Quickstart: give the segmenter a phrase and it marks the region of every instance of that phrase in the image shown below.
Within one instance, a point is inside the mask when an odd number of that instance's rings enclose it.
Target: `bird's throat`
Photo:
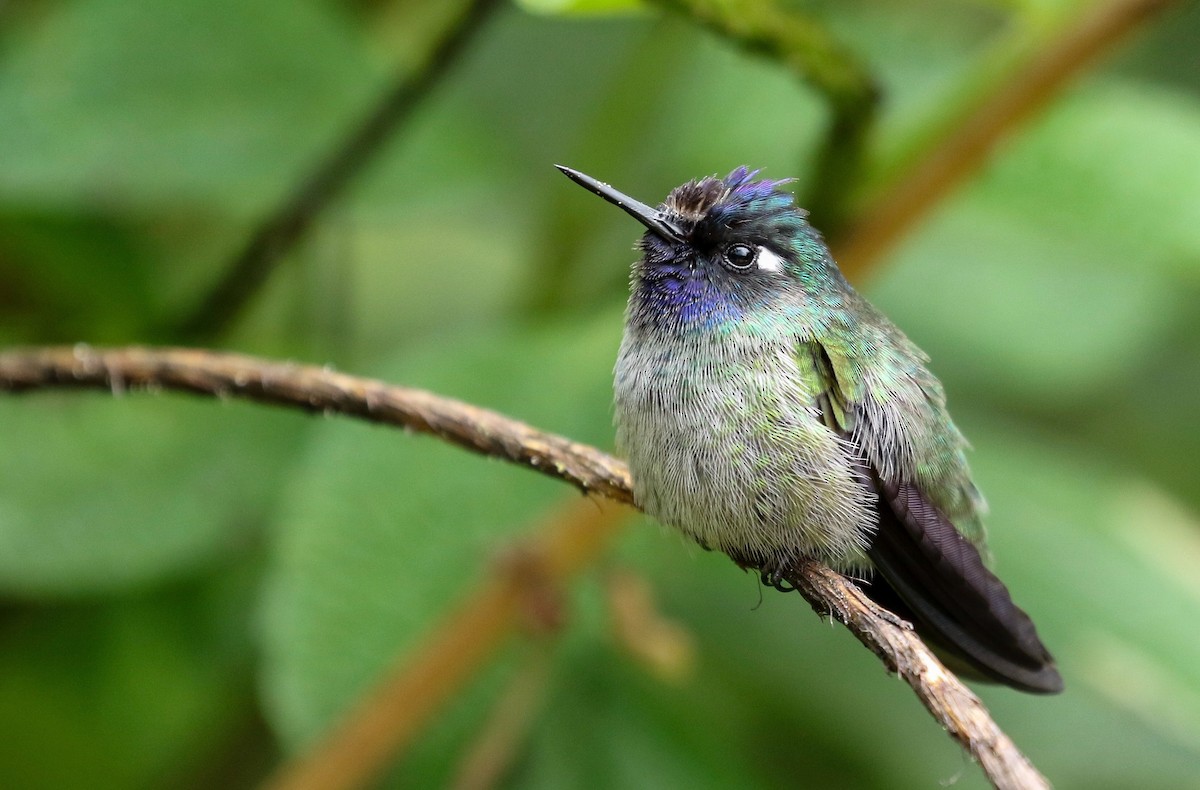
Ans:
[[[639,279],[630,303],[630,318],[642,327],[671,331],[712,330],[736,321],[744,315],[744,308],[735,297],[717,286],[705,272],[687,267],[664,267],[651,272],[644,272]]]

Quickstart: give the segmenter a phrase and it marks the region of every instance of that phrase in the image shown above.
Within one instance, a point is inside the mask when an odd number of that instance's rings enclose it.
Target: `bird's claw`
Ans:
[[[760,578],[763,585],[771,587],[781,592],[793,592],[797,588],[785,577],[783,568],[773,567],[760,569]]]

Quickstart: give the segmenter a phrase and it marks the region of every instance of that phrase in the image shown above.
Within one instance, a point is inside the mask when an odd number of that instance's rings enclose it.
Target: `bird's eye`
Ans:
[[[753,266],[757,257],[757,251],[749,245],[737,243],[731,245],[726,248],[723,255],[725,261],[731,269],[738,271],[744,271]]]

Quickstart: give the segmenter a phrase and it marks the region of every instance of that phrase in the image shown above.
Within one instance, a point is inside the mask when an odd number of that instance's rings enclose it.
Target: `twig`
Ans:
[[[173,389],[221,397],[240,396],[255,401],[293,406],[309,412],[339,413],[435,435],[477,453],[502,458],[569,482],[587,493],[597,493],[620,502],[632,504],[627,471],[623,463],[595,449],[539,430],[491,411],[415,389],[391,386],[379,381],[341,374],[327,368],[270,361],[238,354],[191,349],[130,348],[99,350],[82,345],[0,353],[0,391],[18,392],[44,387],[82,387],[119,390],[142,387]]]
[[[613,638],[649,672],[661,680],[677,683],[691,676],[695,668],[695,644],[691,633],[680,624],[666,617],[659,611],[650,582],[638,573],[626,568],[614,568],[605,575],[605,591]]]
[[[414,71],[406,69],[372,109],[350,132],[339,140],[334,150],[280,206],[258,226],[221,278],[199,305],[170,332],[170,336],[186,339],[210,338],[217,335],[237,316],[266,280],[274,267],[306,233],[317,217],[366,167],[382,146],[407,119],[422,100],[444,77],[493,10],[501,4],[496,0],[471,0],[461,16],[432,48],[424,64]]]
[[[539,640],[530,645],[531,651],[510,681],[493,708],[475,742],[467,749],[454,778],[447,786],[453,790],[487,790],[498,785],[512,767],[535,725],[552,672],[551,659],[553,655],[549,641]]]
[[[933,142],[917,164],[873,200],[840,236],[845,242],[832,244],[839,266],[852,279],[873,264],[942,199],[972,173],[978,170],[1004,136],[1043,107],[1071,80],[1143,22],[1170,6],[1173,0],[1111,0],[1089,11],[1083,20],[1008,76],[998,90],[988,95],[949,135]]]
[[[625,521],[626,510],[610,504],[598,508],[596,500],[575,501],[569,511],[549,520],[545,529],[494,566],[491,574],[461,606],[420,643],[416,655],[405,655],[377,686],[367,693],[319,743],[283,767],[265,786],[271,790],[347,790],[365,785],[407,748],[427,723],[462,686],[498,651],[510,634],[528,623],[530,610],[540,608],[539,595],[549,587],[559,587],[603,551]]]
[[[980,699],[938,660],[912,631],[893,624],[894,616],[887,613],[838,573],[814,561],[802,561],[788,571],[786,577],[809,602],[817,614],[836,618],[865,646],[879,657],[886,667],[906,681],[929,712],[980,765],[986,777],[998,790],[1029,790],[1051,786],[992,719]]]
[[[435,435],[470,450],[512,461],[621,502],[633,503],[628,470],[622,462],[588,446],[538,430],[499,414],[418,390],[390,386],[317,367],[275,363],[246,356],[193,350],[136,348],[105,350],[77,347],[0,352],[0,391],[22,392],[53,387],[82,387],[122,391],[138,387],[173,389],[222,397],[233,395],[315,411],[339,413]],[[512,626],[523,575],[555,579],[583,566],[599,553],[607,533],[596,535],[562,527],[546,535],[527,551],[530,564],[519,573],[503,571],[490,581],[491,588],[444,628],[416,664],[424,670],[409,674],[372,697],[368,706],[310,755],[284,773],[276,787],[317,788],[350,787],[356,732],[370,738],[375,757],[395,740],[396,722],[368,720],[369,715],[386,718],[389,709],[414,705],[411,695],[426,689],[424,710],[472,672]],[[1049,786],[993,721],[981,701],[934,657],[916,635],[883,616],[851,582],[815,562],[799,563],[788,577],[817,611],[835,617],[910,685],[928,710],[981,766],[990,781],[998,788],[1036,788]],[[316,771],[328,784],[300,783],[314,777],[299,770],[306,767]],[[453,667],[440,662],[445,657],[456,657]],[[350,762],[334,762],[349,755]]]

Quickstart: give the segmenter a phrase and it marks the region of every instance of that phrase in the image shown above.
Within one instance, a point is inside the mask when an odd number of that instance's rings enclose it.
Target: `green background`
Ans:
[[[577,495],[558,482],[401,432],[259,406],[166,394],[52,392],[0,400],[0,786],[25,788],[250,786],[307,745],[473,588],[498,553]],[[934,359],[988,502],[996,566],[1058,657],[1069,690],[1055,699],[979,687],[1000,724],[1059,788],[1175,788],[1200,784],[1200,114],[1200,12],[1188,4],[1163,17],[1023,128],[859,284]],[[250,353],[315,362],[467,400],[610,449],[610,379],[636,225],[564,180],[550,165],[569,163],[652,203],[684,179],[751,164],[773,177],[796,176],[802,195],[827,115],[822,98],[774,63],[747,55],[683,17],[645,9],[579,16],[535,3],[503,7],[451,72],[271,277],[230,331],[207,343]],[[285,198],[403,69],[414,66],[443,17],[436,4],[288,1],[20,0],[0,5],[0,344],[173,342],[168,327],[200,302],[260,218]],[[502,784],[516,788],[739,787],[984,787],[984,779],[896,681],[843,630],[817,620],[799,596],[757,591],[755,579],[640,520],[601,565],[639,573],[695,645],[690,674],[667,683],[622,649],[612,635],[599,572],[575,583],[533,728],[522,736]],[[1029,41],[1088,7],[1075,2],[857,1],[800,4],[866,63],[883,88],[884,105],[867,179],[878,180],[982,83],[1001,38],[1027,29]],[[445,786],[529,647],[518,640],[441,712],[390,781],[416,787]]]

